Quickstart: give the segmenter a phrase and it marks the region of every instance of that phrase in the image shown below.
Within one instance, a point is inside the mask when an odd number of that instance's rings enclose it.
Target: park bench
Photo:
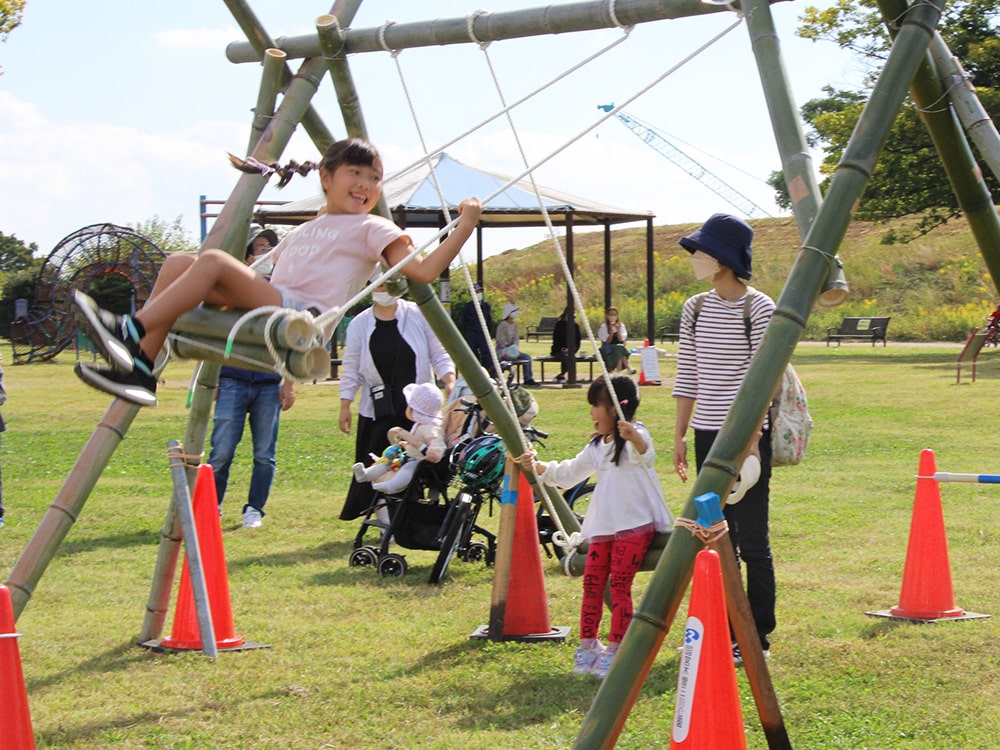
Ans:
[[[873,346],[880,340],[886,345],[886,331],[891,317],[845,317],[839,327],[828,327],[826,341],[828,347],[831,341],[837,341],[839,347],[840,341],[853,339],[862,340],[870,340]]]
[[[560,357],[548,356],[541,356],[539,357],[534,357],[533,361],[539,363],[539,373],[538,382],[545,382],[545,377],[544,368],[546,363],[555,363],[561,367],[562,360]],[[593,369],[597,359],[595,355],[585,356],[577,354],[576,359],[578,375],[579,378],[580,364],[589,364],[589,378],[587,382],[593,381]]]
[[[660,343],[664,343],[666,340],[675,341],[679,341],[679,327],[680,321],[679,317],[674,317],[658,329],[657,334]]]
[[[538,325],[528,325],[525,337],[527,341],[538,341],[545,337],[551,337],[553,333],[558,318],[554,317],[542,317]]]

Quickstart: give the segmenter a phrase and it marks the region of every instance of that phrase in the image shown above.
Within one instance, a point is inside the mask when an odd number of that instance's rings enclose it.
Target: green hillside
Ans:
[[[843,316],[891,315],[890,340],[931,341],[962,341],[973,326],[981,326],[999,298],[966,222],[958,219],[908,244],[882,244],[888,229],[906,227],[913,219],[887,223],[853,222],[840,248],[851,293],[846,303],[832,310],[814,309],[804,338],[822,340],[827,326],[837,325]],[[535,323],[542,315],[557,315],[565,303],[565,286],[557,255],[551,241],[524,249],[507,251],[483,262],[487,298],[496,313],[505,301],[514,300],[521,308],[521,325]],[[699,226],[694,224],[656,226],[654,230],[656,317],[658,325],[679,314],[684,299],[708,287],[693,278],[687,253],[676,241]],[[612,296],[631,332],[645,330],[645,227],[612,231]],[[753,285],[776,299],[798,253],[800,240],[794,218],[785,217],[750,221],[755,231]],[[596,326],[603,318],[603,232],[575,232],[574,237],[575,274],[590,322]],[[464,290],[456,290],[453,300],[456,310],[468,299]]]

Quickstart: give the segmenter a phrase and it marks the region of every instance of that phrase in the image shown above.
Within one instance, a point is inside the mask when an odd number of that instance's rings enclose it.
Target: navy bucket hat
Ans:
[[[728,214],[717,213],[711,216],[698,230],[680,239],[679,244],[691,253],[700,250],[714,258],[723,265],[732,269],[740,279],[750,281],[752,274],[752,250],[751,245],[754,233],[752,228],[743,220]]]

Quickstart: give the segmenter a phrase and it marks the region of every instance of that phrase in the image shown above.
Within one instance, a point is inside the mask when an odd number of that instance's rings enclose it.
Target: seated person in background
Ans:
[[[374,463],[367,467],[359,462],[353,465],[354,478],[359,482],[371,482],[374,489],[387,494],[397,494],[409,485],[419,463],[424,460],[436,463],[442,459],[446,449],[442,424],[443,393],[432,383],[409,383],[403,390],[407,405],[406,417],[414,423],[410,430],[397,426],[388,431],[389,446],[380,458],[373,455]],[[388,521],[388,517],[382,519],[380,507],[379,512],[380,520]]]
[[[520,308],[509,302],[502,307],[502,319],[496,329],[496,342],[497,356],[500,361],[522,362],[524,371],[524,386],[535,387],[539,384],[533,379],[531,363],[531,356],[519,350],[519,333],[516,319]]]
[[[609,372],[624,371],[634,374],[635,370],[627,365],[630,353],[626,345],[627,337],[627,330],[624,324],[620,321],[618,309],[614,307],[608,307],[606,314],[605,321],[598,330],[598,338],[601,343],[600,348],[605,365]]]
[[[569,368],[569,363],[579,350],[581,343],[580,327],[574,320],[572,330],[569,325],[571,310],[568,305],[562,312],[554,327],[553,332],[551,351],[551,356],[560,360],[561,364],[560,373],[556,376],[555,381],[561,383],[565,381]]]

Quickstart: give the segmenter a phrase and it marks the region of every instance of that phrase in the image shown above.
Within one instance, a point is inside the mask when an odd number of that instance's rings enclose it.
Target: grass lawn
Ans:
[[[159,408],[141,411],[18,620],[19,643],[38,748],[569,748],[598,688],[595,680],[570,677],[573,646],[474,642],[467,636],[488,621],[493,571],[457,559],[440,587],[425,583],[436,553],[405,550],[410,574],[390,580],[346,563],[358,524],[337,519],[349,478],[353,441],[336,430],[337,384],[301,385],[297,405],[282,418],[278,473],[262,529],[243,530],[238,522],[251,459],[247,439],[232,475],[222,523],[236,633],[272,648],[205,658],[198,654],[160,655],[137,647],[171,484],[165,443],[184,438],[190,361],[169,366]],[[992,485],[944,484],[942,494],[956,605],[993,619],[920,625],[865,616],[898,603],[920,451],[932,447],[942,472],[999,473],[994,428],[1000,421],[1000,354],[983,352],[976,383],[955,384],[955,361],[961,346],[890,345],[801,345],[793,361],[808,390],[815,426],[808,457],[799,467],[776,469],[772,484],[772,538],[778,577],[778,620],[769,665],[793,747],[800,749],[996,748],[1000,719],[1000,489]],[[0,568],[11,570],[109,402],[74,378],[72,354],[56,362],[6,369],[8,429],[1,444],[7,524],[0,532]],[[682,628],[675,620],[622,732],[618,748],[669,747]],[[584,391],[548,387],[535,391],[542,410],[536,424],[552,433],[541,455],[566,458],[582,446],[590,429]],[[679,513],[688,494],[668,465],[674,410],[667,385],[643,389],[639,416],[650,428],[660,451],[658,468],[671,510]],[[550,620],[576,630],[581,586],[543,555]],[[738,677],[749,748],[767,747],[743,672]],[[641,573],[634,593],[640,598],[651,574]],[[667,383],[674,369],[670,358],[659,361]],[[548,353],[546,343],[524,347],[533,354]]]

